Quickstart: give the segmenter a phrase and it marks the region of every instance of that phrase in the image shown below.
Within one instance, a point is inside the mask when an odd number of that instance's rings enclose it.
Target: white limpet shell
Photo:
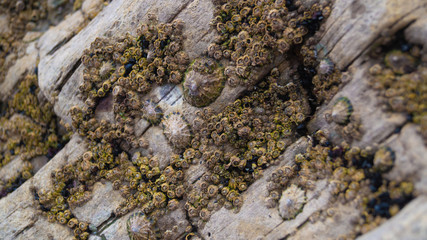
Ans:
[[[295,218],[301,211],[303,206],[306,202],[306,200],[305,191],[298,187],[294,184],[293,184],[285,190],[283,192],[281,197],[279,201],[279,213],[282,218],[287,220]]]

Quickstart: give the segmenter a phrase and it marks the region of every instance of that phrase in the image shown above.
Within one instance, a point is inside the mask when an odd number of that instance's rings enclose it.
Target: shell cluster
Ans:
[[[339,72],[331,62],[318,59],[315,46],[320,22],[331,13],[328,5],[313,4],[309,8],[298,1],[218,1],[213,25],[221,35],[207,50],[209,57],[197,59],[190,65],[189,57],[183,50],[182,22],[178,20],[160,25],[151,14],[148,24],[142,24],[136,37],[128,34],[118,39],[96,39],[82,57],[84,68],[83,83],[78,87],[86,106],[70,108],[74,128],[88,140],[89,149],[72,164],[68,164],[53,173],[54,190],[36,191],[37,199],[49,221],[66,225],[74,231],[75,238],[88,239],[88,223],[77,220],[70,210],[89,201],[94,183],[101,180],[109,180],[126,200],[114,211],[116,216],[122,216],[136,209],[142,211],[129,217],[127,228],[131,238],[149,238],[156,234],[154,225],[159,217],[182,206],[193,224],[201,225],[208,220],[213,212],[221,207],[238,210],[244,202],[242,194],[262,174],[263,170],[279,162],[279,156],[295,138],[311,112],[308,91],[312,89],[318,103],[331,98],[338,88]],[[368,150],[332,145],[319,132],[305,154],[297,155],[294,165],[280,168],[270,177],[269,198],[273,206],[279,204],[279,212],[286,220],[295,217],[305,202],[305,192],[313,189],[315,179],[331,177],[330,188],[338,200],[349,201],[356,199],[359,191],[366,193],[367,199],[376,199],[366,206],[367,212],[383,216],[388,211],[376,211],[385,203],[380,195],[389,188],[383,186],[392,184],[382,179],[373,168],[373,153]],[[190,123],[177,111],[164,116],[152,99],[142,103],[142,96],[155,86],[168,83],[179,84],[183,79],[184,97],[192,105],[199,107],[208,105],[220,95],[226,77],[230,86],[245,84],[253,86],[218,113],[208,107],[198,110]],[[153,124],[161,124],[165,136],[179,154],[171,154],[168,165],[161,169],[156,153],[146,155],[132,150],[148,144],[134,134],[135,119],[143,117]],[[254,80],[254,71],[270,63],[276,56],[275,52],[288,53],[293,48],[300,59],[286,73],[275,68],[257,84]],[[184,181],[186,170],[193,164],[202,164],[207,170],[195,184],[187,187]],[[114,114],[114,121],[97,120],[94,113],[105,105],[110,106]],[[393,185],[396,192],[386,204],[394,206],[400,190],[405,200],[410,197],[410,184],[403,186]],[[171,234],[169,230],[159,234],[164,237]],[[192,226],[187,226],[186,233],[193,231]]]
[[[184,151],[183,158],[190,162],[201,162],[207,167],[208,171],[201,180],[189,193],[185,207],[190,217],[203,222],[209,220],[210,212],[223,205],[227,208],[239,208],[243,203],[243,199],[240,194],[246,190],[251,183],[259,177],[265,168],[277,163],[279,156],[287,146],[290,140],[294,138],[296,126],[305,120],[305,114],[309,109],[304,93],[297,85],[289,86],[289,89],[277,88],[278,73],[276,68],[267,80],[258,84],[258,90],[240,98],[225,108],[221,113],[215,114],[208,108],[196,112],[196,117],[191,124],[194,129],[194,136],[191,142],[191,146]],[[288,96],[289,100],[282,100],[283,95]]]
[[[91,48],[86,50],[82,58],[82,62],[85,67],[83,75],[83,83],[78,87],[85,102],[85,107],[75,106],[69,110],[73,121],[73,127],[77,129],[81,135],[86,136],[91,140],[98,140],[104,139],[108,142],[124,139],[128,142],[129,147],[138,147],[139,140],[133,133],[136,118],[143,117],[153,124],[158,124],[163,116],[162,110],[151,100],[141,101],[141,95],[149,91],[154,84],[161,85],[167,83],[179,84],[189,63],[188,55],[182,49],[182,36],[183,24],[182,20],[175,20],[171,23],[157,23],[156,18],[151,14],[149,24],[141,24],[136,37],[128,34],[116,40],[98,38],[91,44]],[[103,100],[112,107],[115,116],[114,123],[94,119],[94,113]],[[112,104],[105,100],[112,97]]]
[[[161,170],[156,156],[149,157],[143,156],[137,151],[130,159],[127,153],[123,152],[117,153],[113,146],[103,140],[101,143],[91,143],[88,151],[78,158],[75,164],[68,164],[54,172],[52,176],[54,184],[54,190],[40,190],[35,193],[40,204],[50,222],[58,222],[72,228],[76,238],[87,239],[89,233],[87,228],[79,228],[80,224],[87,224],[76,219],[70,210],[87,202],[91,197],[91,189],[94,183],[102,179],[111,181],[114,189],[119,191],[126,200],[115,211],[116,216],[122,216],[138,207],[145,215],[152,217],[152,221],[156,221],[156,216],[163,214],[166,209],[173,211],[178,207],[179,201],[187,191],[182,182],[184,175],[184,171],[190,164],[176,155],[171,156],[170,165]],[[141,233],[133,233],[135,238],[138,234],[151,234],[146,226],[140,226]],[[66,184],[73,181],[72,185]],[[132,224],[132,229],[137,229]],[[65,197],[64,192],[68,193]]]
[[[261,1],[257,0],[241,1],[223,1],[216,1],[218,3],[214,19],[211,23],[220,36],[208,47],[208,55],[218,60],[225,59],[229,60],[232,64],[226,68],[226,74],[231,87],[240,84],[254,84],[256,70],[270,63],[280,54],[285,54],[293,48],[297,46],[301,46],[305,47],[305,52],[301,52],[304,59],[304,64],[315,66],[317,60],[313,57],[310,57],[310,51],[309,46],[313,44],[314,39],[306,40],[313,36],[320,26],[320,22],[324,19],[329,16],[331,10],[328,4],[323,5],[316,3],[309,6],[304,5],[301,1],[286,1],[282,0],[272,1]]]
[[[351,201],[357,204],[357,209],[361,212],[362,220],[354,230],[356,235],[365,233],[382,222],[377,219],[385,219],[394,215],[407,203],[412,199],[413,185],[411,182],[401,181],[402,182],[386,180],[382,174],[389,171],[393,167],[393,162],[389,160],[391,149],[380,149],[376,151],[370,147],[363,149],[356,147],[351,147],[345,143],[338,145],[331,144],[325,136],[324,132],[318,130],[313,137],[314,142],[310,143],[305,153],[296,155],[295,160],[297,172],[292,178],[284,177],[288,175],[283,168],[275,171],[271,177],[270,183],[268,187],[270,197],[275,196],[284,185],[288,187],[297,184],[306,189],[313,189],[314,182],[318,179],[328,179],[329,185],[329,191],[335,196],[336,200],[343,203]]]
[[[420,124],[422,137],[427,140],[427,112],[425,103],[427,102],[427,70],[425,60],[421,57],[424,50],[415,45],[411,47],[403,50],[399,49],[393,49],[383,55],[383,63],[378,63],[374,65],[369,69],[372,79],[370,82],[373,88],[377,90],[382,100],[389,108],[392,112],[404,112],[408,114],[413,122]]]

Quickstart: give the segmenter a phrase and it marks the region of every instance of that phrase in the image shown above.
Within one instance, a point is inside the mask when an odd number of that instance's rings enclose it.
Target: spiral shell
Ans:
[[[289,187],[284,191],[283,190],[282,196],[279,202],[279,213],[281,217],[287,220],[295,218],[298,215],[306,201],[305,191],[293,184]]]

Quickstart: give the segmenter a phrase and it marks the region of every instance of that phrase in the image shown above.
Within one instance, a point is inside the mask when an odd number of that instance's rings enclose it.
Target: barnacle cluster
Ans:
[[[317,32],[320,22],[331,13],[328,3],[307,5],[300,1],[267,1],[257,0],[241,1],[219,1],[213,24],[221,36],[208,48],[208,57],[197,59],[190,65],[189,56],[182,50],[182,23],[179,19],[169,23],[157,23],[154,16],[150,16],[148,24],[142,24],[136,35],[128,34],[117,39],[97,38],[85,52],[82,61],[84,67],[83,82],[79,87],[85,107],[74,106],[70,110],[73,127],[88,140],[89,149],[72,164],[64,166],[53,174],[54,190],[38,190],[35,195],[49,220],[61,223],[73,229],[75,238],[86,239],[89,235],[88,224],[73,217],[72,210],[90,199],[94,183],[101,180],[109,180],[126,200],[114,211],[115,216],[122,216],[136,209],[141,210],[128,218],[127,229],[131,239],[164,236],[171,232],[156,233],[156,221],[162,215],[183,205],[191,222],[201,224],[208,221],[213,211],[223,206],[238,210],[243,204],[242,193],[260,176],[265,168],[278,163],[278,157],[297,136],[313,110],[313,105],[329,99],[337,92],[341,73],[329,59],[318,57]],[[270,178],[268,203],[271,207],[279,205],[282,218],[292,219],[300,212],[305,202],[305,191],[312,189],[317,179],[329,177],[331,190],[339,201],[352,201],[358,199],[357,192],[364,196],[360,204],[367,212],[364,224],[373,222],[372,217],[387,217],[403,206],[411,196],[411,183],[395,183],[384,179],[381,174],[388,171],[393,166],[393,154],[387,150],[374,154],[374,150],[353,148],[345,144],[333,147],[319,131],[305,154],[297,155],[294,165],[278,168]],[[184,97],[192,106],[201,107],[209,105],[220,95],[226,79],[231,87],[241,83],[252,86],[236,100],[217,113],[208,107],[198,110],[190,123],[177,111],[163,116],[163,112],[153,99],[143,100],[143,95],[156,86],[168,83],[179,84],[183,80]],[[147,146],[147,141],[134,135],[135,120],[141,116],[154,125],[160,124],[166,137],[178,154],[173,154],[164,168],[160,167],[158,156],[154,152],[145,155],[133,149]],[[256,70],[278,57],[276,52],[293,57],[290,69],[282,71],[274,67],[269,75],[256,84],[253,78]],[[347,126],[353,115],[350,101],[340,100],[333,111],[332,119],[339,125]],[[208,171],[192,186],[184,185],[184,173],[193,164],[202,164]],[[94,113],[110,106],[115,118],[107,121],[97,119]],[[388,200],[380,195],[394,188],[396,195],[390,194]],[[189,225],[187,233],[193,231]]]
[[[92,143],[89,151],[80,156],[74,164],[67,164],[61,168],[54,171],[52,174],[53,189],[48,190],[44,189],[34,190],[35,198],[39,202],[41,209],[46,216],[49,222],[57,222],[67,226],[72,229],[75,236],[80,239],[87,239],[89,235],[88,223],[78,220],[71,211],[74,207],[79,206],[91,198],[91,189],[94,183],[100,179],[102,175],[107,175],[107,170],[112,169],[108,175],[120,174],[115,167],[120,163],[121,158],[116,158],[113,154],[113,150],[112,146],[106,143]]]
[[[44,29],[44,25],[47,25],[51,23],[47,19],[51,20],[54,18],[62,18],[63,16],[68,10],[62,11],[58,9],[62,6],[67,5],[67,1],[61,0],[42,0],[38,1],[28,0],[7,1],[5,0],[0,2],[0,10],[3,27],[0,33],[0,83],[3,82],[8,69],[14,62],[25,46],[23,39],[26,33],[30,31],[39,31]]]
[[[401,49],[395,48],[387,52],[383,58],[383,62],[375,64],[369,69],[372,79],[370,82],[373,88],[377,90],[384,103],[388,106],[391,111],[398,112],[404,112],[408,114],[413,122],[420,124],[422,137],[427,140],[427,108],[426,104],[427,100],[427,63],[421,58],[423,50],[418,46],[412,46]]]
[[[122,216],[137,207],[154,221],[167,210],[171,211],[175,210],[186,191],[182,182],[184,175],[183,170],[189,167],[189,163],[182,159],[177,155],[171,156],[170,163],[167,167],[161,170],[156,156],[149,157],[143,156],[138,152],[131,157],[124,151],[120,152],[112,145],[102,140],[101,143],[92,142],[88,151],[78,158],[74,164],[68,164],[55,171],[52,176],[54,185],[53,190],[43,190],[36,191],[36,197],[49,221],[66,225],[72,229],[76,238],[85,239],[89,236],[89,230],[86,223],[77,220],[72,213],[72,209],[85,203],[91,198],[91,191],[94,184],[102,179],[112,182],[113,189],[118,190],[126,200],[115,211],[115,216]],[[86,226],[82,230],[81,223]],[[141,231],[149,231],[143,227]],[[138,234],[150,234],[142,232]]]
[[[73,106],[70,110],[73,127],[88,140],[89,150],[77,159],[74,164],[67,164],[53,174],[54,190],[36,190],[36,195],[44,212],[51,221],[56,221],[73,229],[75,238],[80,239],[87,239],[91,230],[79,227],[81,222],[74,217],[70,210],[90,200],[93,184],[103,179],[110,181],[115,189],[126,199],[115,211],[115,216],[121,216],[138,207],[155,224],[157,217],[163,215],[167,210],[172,211],[176,209],[186,190],[182,182],[185,169],[189,167],[189,163],[176,155],[171,156],[168,166],[161,169],[156,155],[143,156],[138,152],[131,155],[122,149],[147,148],[148,144],[144,137],[136,138],[134,131],[135,118],[143,117],[153,124],[158,124],[161,120],[165,135],[176,148],[181,149],[190,143],[191,133],[188,124],[177,111],[164,117],[162,111],[153,100],[142,101],[142,94],[148,92],[154,84],[179,83],[189,62],[187,54],[182,51],[182,23],[179,19],[167,24],[157,24],[153,16],[150,16],[150,24],[144,24],[139,28],[137,37],[128,34],[114,43],[110,40],[98,38],[91,44],[91,49],[86,51],[82,59],[84,66],[83,83],[78,87],[85,102],[85,107]],[[97,119],[94,114],[101,105],[111,105],[116,118],[111,121]],[[136,240],[140,236],[151,235],[145,227],[140,228],[141,232],[133,232],[138,228],[131,223],[129,234]],[[61,217],[66,211],[70,213],[65,218]]]
[[[141,94],[146,93],[156,84],[160,85],[168,83],[179,84],[182,80],[183,74],[189,62],[189,57],[182,49],[183,38],[182,34],[183,24],[181,20],[175,20],[171,23],[157,23],[154,16],[150,16],[150,24],[142,24],[137,32],[137,37],[128,33],[123,37],[114,40],[110,39],[97,38],[85,52],[82,58],[82,62],[85,67],[83,74],[83,83],[78,87],[85,102],[85,107],[81,108],[76,106],[69,110],[73,119],[73,125],[81,135],[86,136],[91,140],[99,140],[104,138],[108,141],[124,139],[133,147],[137,147],[139,141],[133,135],[134,120],[142,115],[146,119],[153,124],[158,124],[162,115],[162,111],[151,99],[142,103]],[[99,121],[95,119],[94,114],[98,105],[102,105],[101,101],[105,101],[107,106],[111,105],[115,116],[114,123]]]
[[[405,181],[399,182],[391,180],[385,178],[383,174],[391,170],[394,160],[394,154],[390,148],[381,148],[377,151],[370,147],[362,149],[355,147],[351,147],[345,143],[338,145],[331,144],[325,136],[324,131],[317,131],[311,140],[308,147],[304,153],[295,155],[295,165],[281,167],[272,173],[268,187],[270,204],[279,199],[281,189],[286,189],[292,187],[294,183],[306,189],[313,189],[315,180],[328,178],[329,186],[329,191],[335,196],[336,200],[346,203],[351,201],[356,203],[361,213],[361,217],[352,234],[357,235],[365,233],[378,225],[397,213],[402,207],[412,199],[413,184]]]
[[[188,161],[196,163],[200,161],[207,167],[208,171],[203,177],[199,185],[194,187],[187,197],[186,209],[190,217],[205,221],[209,220],[210,212],[223,204],[227,208],[238,208],[244,203],[240,193],[246,190],[251,183],[260,176],[262,170],[271,165],[276,164],[279,156],[295,136],[296,127],[302,123],[306,117],[305,113],[310,111],[304,90],[296,84],[290,85],[286,88],[277,88],[276,82],[279,75],[278,70],[274,69],[268,79],[260,83],[257,90],[237,100],[226,107],[221,113],[215,114],[207,107],[195,113],[197,117],[193,120],[194,136],[191,142],[191,146],[184,151],[183,158]]]
[[[26,179],[30,178],[32,174],[32,164],[28,161],[37,156],[47,155],[50,159],[62,146],[62,143],[66,140],[68,136],[59,137],[56,118],[52,110],[52,106],[46,101],[39,99],[39,91],[36,75],[28,74],[19,85],[18,90],[9,102],[4,110],[4,115],[0,119],[0,144],[1,142],[0,168],[8,163],[15,157],[19,155],[26,163],[19,176],[15,176],[6,183],[1,183],[1,196],[3,196],[11,190],[12,186],[17,187],[21,178]]]
[[[41,1],[29,1],[20,0],[16,1],[0,1],[0,12],[6,14],[2,14],[2,18],[8,18],[8,23],[6,27],[7,31],[0,32],[0,82],[3,82],[7,69],[6,57],[17,50],[17,48],[21,45],[20,41],[25,35],[26,31],[31,30],[36,27],[36,22],[41,18],[45,18],[47,14],[47,0]]]
[[[299,47],[313,44],[314,39],[308,40],[319,29],[321,21],[329,16],[331,10],[328,3],[322,4],[315,3],[309,6],[301,1],[290,1],[280,0],[272,1],[254,0],[244,1],[235,0],[231,1],[216,1],[218,5],[215,14],[215,18],[211,23],[217,30],[219,37],[208,47],[208,55],[218,60],[223,59],[228,59],[232,63],[224,69],[230,85],[234,86],[238,84],[253,84],[253,74],[257,68],[272,62],[278,53],[283,54],[290,52],[295,47]],[[311,63],[309,57],[303,56],[307,65],[315,65],[315,59]],[[307,50],[311,49],[305,46]]]

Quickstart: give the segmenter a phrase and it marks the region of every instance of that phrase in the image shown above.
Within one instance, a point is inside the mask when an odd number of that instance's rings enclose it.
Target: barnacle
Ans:
[[[305,191],[298,187],[294,184],[293,184],[284,191],[283,192],[281,197],[279,201],[279,213],[281,217],[287,220],[295,218],[301,210],[306,201]]]
[[[407,53],[404,53],[398,50],[393,50],[386,55],[384,59],[386,66],[392,69],[394,73],[399,74],[405,74],[413,72],[416,68],[416,63],[414,57]]]
[[[214,101],[220,94],[224,86],[225,78],[223,74],[223,68],[219,66],[217,62],[211,59],[207,58],[203,58],[195,60],[186,72],[184,82],[183,81],[184,96],[187,102],[194,106],[199,107],[203,107],[208,105]]]
[[[380,148],[375,154],[374,159],[374,167],[380,171],[381,172],[386,172],[390,170],[393,167],[394,163],[395,156],[393,151],[390,148],[386,147],[388,148],[382,147],[384,148]]]
[[[138,211],[138,212],[132,214],[128,219],[126,223],[128,234],[130,239],[133,240],[137,240],[156,239],[154,227],[155,222],[151,219],[147,218],[147,216],[142,212]]]
[[[155,125],[159,123],[163,115],[163,113],[162,109],[158,106],[151,100],[148,100],[143,103],[142,112],[143,110],[143,117],[152,124],[156,124]]]
[[[183,116],[178,112],[173,112],[163,118],[162,122],[163,132],[171,144],[176,148],[180,149],[184,148],[190,144],[192,136],[190,128],[187,122]]]

